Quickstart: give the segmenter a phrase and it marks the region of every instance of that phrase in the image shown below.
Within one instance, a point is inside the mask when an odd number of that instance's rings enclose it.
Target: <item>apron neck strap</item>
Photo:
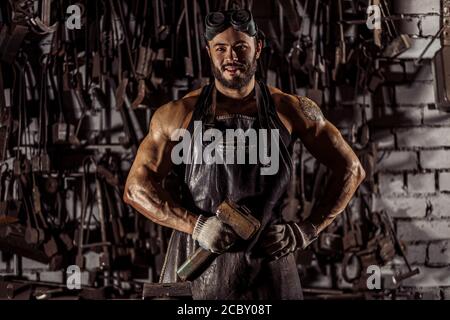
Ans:
[[[204,120],[206,125],[212,126],[215,121],[215,116],[217,108],[217,89],[213,83],[203,88],[196,110],[198,113],[195,119],[199,119]],[[269,118],[274,110],[273,102],[266,86],[263,82],[256,80],[253,92],[255,96],[259,123],[262,128],[269,128]]]

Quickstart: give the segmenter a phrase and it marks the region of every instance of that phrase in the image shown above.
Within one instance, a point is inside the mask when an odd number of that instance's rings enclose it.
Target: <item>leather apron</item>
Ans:
[[[288,148],[290,141],[290,134],[280,120],[275,110],[275,106],[268,89],[264,83],[257,81],[255,87],[256,103],[258,111],[257,118],[239,114],[215,116],[214,85],[204,86],[195,108],[188,130],[192,136],[188,163],[181,166],[187,191],[183,205],[192,212],[206,216],[212,216],[221,202],[228,198],[240,205],[245,205],[261,223],[261,228],[251,241],[217,257],[198,278],[192,281],[192,293],[194,299],[229,299],[238,300],[247,299],[251,300],[262,299],[303,299],[297,267],[292,253],[276,261],[268,261],[256,253],[258,240],[267,225],[282,221],[280,206],[282,197],[290,180],[291,172],[291,160]],[[256,164],[250,164],[247,157],[245,164],[196,163],[194,158],[201,156],[207,144],[194,142],[201,129],[203,133],[211,127],[223,131],[224,148],[233,147],[234,142],[226,141],[225,129],[278,129],[279,167],[274,175],[261,175],[261,169],[264,165],[258,160]],[[170,239],[164,265],[162,270],[160,282],[171,283],[180,281],[175,271],[198,247],[198,243],[188,234],[174,230]],[[268,155],[273,146],[268,131]],[[194,126],[194,121],[203,121],[201,126]],[[247,143],[245,147],[247,153],[252,146]]]

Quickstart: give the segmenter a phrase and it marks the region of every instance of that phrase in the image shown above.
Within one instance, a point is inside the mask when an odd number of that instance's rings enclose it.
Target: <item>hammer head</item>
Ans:
[[[406,279],[414,276],[420,273],[420,270],[417,268],[415,268],[405,273],[394,276],[393,277],[392,279],[394,284],[397,284]]]
[[[260,222],[256,218],[252,216],[247,208],[240,206],[229,200],[226,200],[220,204],[216,211],[216,215],[220,220],[231,227],[236,233],[239,237],[245,240],[249,239],[259,230],[260,226]]]
[[[247,240],[251,238],[260,228],[260,222],[252,216],[247,208],[240,206],[229,200],[226,200],[217,207],[216,213],[217,217],[224,223],[231,227],[240,238]],[[180,279],[183,281],[193,280],[197,276],[204,270],[217,255],[209,251],[199,247],[192,256],[191,256],[178,268],[177,273]]]

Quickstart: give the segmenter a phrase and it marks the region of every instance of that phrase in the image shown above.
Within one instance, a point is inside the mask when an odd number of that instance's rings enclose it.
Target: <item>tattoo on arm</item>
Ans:
[[[298,98],[300,102],[300,107],[302,112],[308,120],[314,121],[316,122],[322,120],[324,117],[322,113],[320,108],[317,105],[317,104],[310,99],[306,97],[298,96]]]

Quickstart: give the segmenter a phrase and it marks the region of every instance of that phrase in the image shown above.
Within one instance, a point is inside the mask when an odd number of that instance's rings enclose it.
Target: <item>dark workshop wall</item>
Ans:
[[[299,271],[305,288],[342,290],[358,294],[365,291],[366,267],[374,263],[382,268],[384,295],[380,298],[390,299],[397,293],[404,298],[450,299],[450,114],[444,112],[436,78],[444,70],[433,59],[441,50],[444,34],[441,29],[444,0],[401,0],[381,1],[384,16],[379,46],[374,39],[374,32],[366,27],[368,1],[356,0],[209,1],[187,0],[78,1],[52,0],[49,25],[42,24],[43,1],[8,0],[0,4],[1,113],[0,144],[2,200],[6,205],[0,215],[0,274],[15,274],[19,265],[12,254],[22,252],[22,274],[32,280],[64,282],[65,268],[72,263],[83,267],[83,284],[102,286],[115,279],[125,287],[123,295],[133,296],[132,280],[143,279],[157,281],[170,231],[152,223],[121,202],[123,184],[139,143],[146,133],[151,116],[158,107],[210,81],[210,69],[203,36],[203,19],[207,11],[235,7],[250,7],[268,42],[257,72],[266,82],[290,93],[307,96],[318,102],[327,118],[337,126],[363,162],[368,176],[348,208],[309,250],[298,254]],[[296,175],[286,196],[284,214],[287,219],[297,220],[308,215],[324,190],[327,173],[298,143],[293,150]],[[410,263],[420,269],[420,274],[404,280],[398,285],[392,284],[392,275],[407,270],[398,248],[392,253],[393,240],[387,217],[391,219]],[[25,241],[25,232],[35,226],[33,217],[41,211],[48,228],[42,241]],[[67,30],[65,9],[72,4],[82,5],[81,29]],[[357,252],[363,266],[361,274],[351,279],[355,269],[349,258]],[[362,241],[350,244],[348,228],[361,230]],[[178,191],[175,176],[164,182],[175,195]],[[319,298],[314,290],[305,290],[308,297]],[[80,230],[84,230],[82,242],[86,247],[80,252]],[[102,215],[106,222],[104,233],[101,227]]]

